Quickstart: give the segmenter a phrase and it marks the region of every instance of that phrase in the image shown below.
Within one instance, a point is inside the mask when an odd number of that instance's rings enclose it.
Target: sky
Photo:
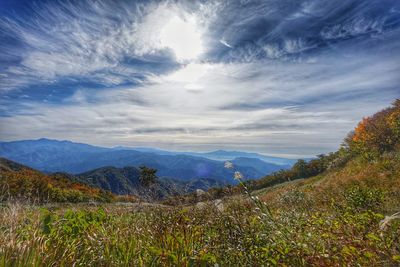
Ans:
[[[89,0],[53,1],[0,0],[0,140],[5,141],[42,138],[76,141],[105,146],[146,146],[181,151],[209,151],[219,149],[249,151],[288,157],[302,157],[335,151],[360,119],[390,105],[400,94],[400,0],[336,0],[146,1]]]

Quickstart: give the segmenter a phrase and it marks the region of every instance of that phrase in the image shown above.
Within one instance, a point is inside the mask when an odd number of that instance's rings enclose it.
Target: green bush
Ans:
[[[46,209],[42,209],[42,228],[44,233],[54,236],[61,236],[69,238],[73,238],[81,236],[86,231],[91,227],[100,227],[101,224],[107,220],[107,216],[104,210],[100,208],[99,210],[93,211],[80,210],[76,211],[68,210],[62,215],[58,215],[49,211]]]
[[[346,190],[344,194],[347,204],[352,208],[358,210],[362,210],[375,209],[383,203],[385,195],[382,190],[373,188],[357,186],[353,186]]]

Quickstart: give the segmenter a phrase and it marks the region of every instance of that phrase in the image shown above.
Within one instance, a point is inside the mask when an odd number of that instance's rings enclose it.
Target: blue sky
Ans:
[[[229,149],[254,151],[266,154],[296,157],[313,155],[336,150],[345,136],[363,116],[370,115],[387,106],[400,95],[400,2],[396,0],[351,0],[343,1],[323,0],[295,1],[291,0],[237,1],[20,1],[0,0],[0,141],[42,138],[66,139],[100,145],[150,146],[174,150],[204,151],[218,149]]]

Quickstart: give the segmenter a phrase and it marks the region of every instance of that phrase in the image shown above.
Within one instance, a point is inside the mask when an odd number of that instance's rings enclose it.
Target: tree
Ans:
[[[143,185],[147,187],[155,183],[158,178],[156,175],[157,170],[155,169],[144,166],[140,166],[142,167],[139,167],[140,171],[139,179],[142,184]]]
[[[346,140],[347,143],[351,151],[368,159],[373,159],[386,152],[390,152],[398,149],[400,138],[400,100],[396,100],[391,107],[381,111],[370,117],[364,118],[355,129],[351,137]]]
[[[307,162],[305,160],[301,159],[299,159],[294,165],[292,169],[297,179],[298,178],[302,178],[306,176],[307,176]]]

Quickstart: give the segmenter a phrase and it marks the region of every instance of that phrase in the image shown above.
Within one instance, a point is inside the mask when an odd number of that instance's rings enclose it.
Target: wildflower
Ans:
[[[259,198],[256,196],[250,196],[250,198],[254,201],[259,201]]]
[[[240,180],[243,179],[243,175],[238,171],[235,171],[234,175],[234,179],[236,180]]]
[[[234,167],[233,163],[229,161],[226,161],[224,165],[224,168],[231,169]]]

